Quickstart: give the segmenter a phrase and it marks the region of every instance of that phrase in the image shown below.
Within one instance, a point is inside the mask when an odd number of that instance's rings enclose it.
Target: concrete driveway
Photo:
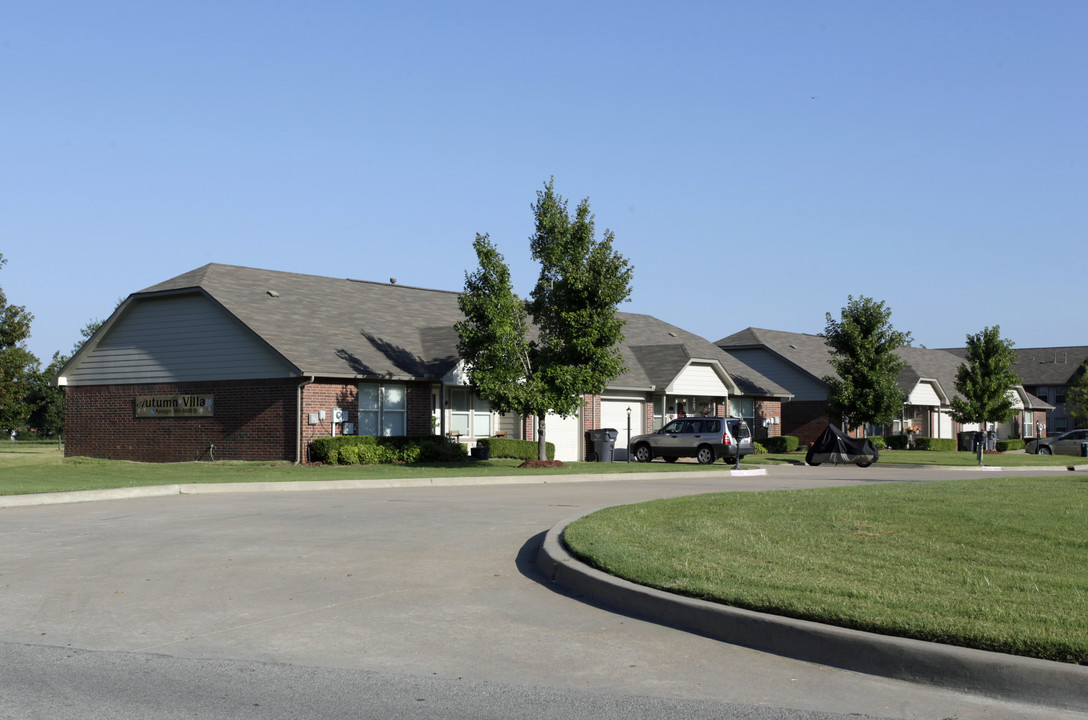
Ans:
[[[268,692],[288,682],[320,689],[315,673],[373,672],[407,682],[460,683],[482,697],[500,687],[537,697],[550,692],[568,697],[633,699],[667,717],[682,703],[697,703],[706,717],[762,717],[760,708],[783,709],[772,717],[825,717],[854,714],[900,718],[1083,718],[1088,716],[1000,702],[842,671],[745,649],[612,613],[563,594],[539,575],[533,561],[543,533],[559,520],[600,507],[683,494],[970,476],[963,471],[874,468],[774,468],[765,476],[731,478],[725,468],[711,476],[516,485],[179,496],[0,509],[0,651],[26,667],[59,668],[58,649],[82,661],[127,667],[139,659],[165,657],[195,671],[194,703],[215,685],[225,663],[260,663],[281,673]],[[8,668],[0,679],[0,717],[28,717],[16,703],[44,702],[59,690],[54,683],[36,688]],[[575,703],[566,717],[601,716],[590,702]],[[135,684],[157,682],[145,663],[145,675],[123,674]],[[438,716],[390,710],[393,716]],[[488,714],[470,706],[464,717]]]

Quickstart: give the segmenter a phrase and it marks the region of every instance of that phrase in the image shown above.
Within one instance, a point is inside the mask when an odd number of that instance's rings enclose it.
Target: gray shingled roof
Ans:
[[[1070,385],[1073,381],[1073,377],[1088,357],[1088,346],[1070,346],[1046,348],[1013,348],[1019,358],[1014,370],[1021,378],[1025,385],[1037,386]],[[961,357],[966,357],[966,348],[952,348],[949,352]]]
[[[733,349],[766,347],[819,381],[835,373],[830,361],[830,355],[824,336],[764,329],[750,327],[720,340],[715,345]]]
[[[396,285],[211,264],[142,290],[137,296],[201,289],[305,375],[440,378],[457,364],[455,323],[462,318],[455,293]]]
[[[733,349],[765,347],[818,379],[835,374],[830,359],[831,354],[823,336],[753,328],[748,328],[718,341],[717,345]],[[957,369],[963,362],[965,351],[933,349],[907,346],[899,348],[896,352],[907,364],[898,377],[896,382],[903,391],[909,393],[920,380],[936,380],[949,399],[960,396],[955,387]],[[1037,409],[1054,409],[1050,405],[1026,392],[1030,407]],[[1026,353],[1039,351],[1020,351]]]
[[[457,365],[457,335],[453,325],[463,318],[457,303],[458,293],[382,283],[307,275],[216,264],[209,264],[138,292],[135,297],[202,290],[305,375],[440,378]],[[788,391],[747,367],[707,340],[647,315],[618,313],[625,322],[622,355],[629,370],[609,385],[616,388],[665,388],[691,359],[718,361],[746,395],[789,397]]]
[[[618,313],[625,322],[623,330],[625,340],[621,348],[628,371],[612,384],[627,387],[642,387],[651,385],[660,390],[664,389],[684,367],[689,360],[709,360],[719,362],[745,395],[780,397],[791,397],[790,392],[729,355],[716,345],[699,336],[648,315],[628,313]]]

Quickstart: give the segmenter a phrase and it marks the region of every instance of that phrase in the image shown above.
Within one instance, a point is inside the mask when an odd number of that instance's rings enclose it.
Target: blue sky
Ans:
[[[46,363],[56,350],[68,352],[88,321],[105,318],[126,295],[210,262],[457,290],[477,263],[471,245],[477,232],[490,233],[511,266],[517,291],[528,294],[538,272],[527,251],[536,193],[550,176],[571,205],[588,196],[600,232],[608,228],[636,271],[629,311],[647,313],[714,340],[749,326],[818,334],[853,294],[886,301],[895,326],[928,347],[963,346],[965,336],[996,324],[1018,347],[1088,345],[1084,292],[1088,206],[1088,3],[1068,2],[486,2],[42,2],[7,7],[0,31],[0,251],[7,259],[0,282],[9,300],[35,314],[30,349]]]

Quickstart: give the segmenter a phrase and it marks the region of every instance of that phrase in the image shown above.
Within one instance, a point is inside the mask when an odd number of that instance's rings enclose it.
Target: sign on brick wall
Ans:
[[[204,395],[187,394],[177,395],[136,396],[136,417],[141,418],[164,417],[187,417],[214,416],[214,395],[208,394]]]

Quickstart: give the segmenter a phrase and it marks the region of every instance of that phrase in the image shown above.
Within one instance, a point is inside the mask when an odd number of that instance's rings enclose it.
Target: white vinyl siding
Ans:
[[[135,301],[90,351],[65,373],[68,385],[95,385],[180,382],[285,377],[293,374],[291,366],[240,323],[203,295],[188,294]]]
[[[674,380],[668,389],[668,395],[720,396],[726,396],[728,392],[724,383],[712,366],[694,363],[687,366]]]
[[[925,382],[920,382],[914,387],[906,403],[908,405],[931,407],[939,407],[942,403],[931,383]]]

